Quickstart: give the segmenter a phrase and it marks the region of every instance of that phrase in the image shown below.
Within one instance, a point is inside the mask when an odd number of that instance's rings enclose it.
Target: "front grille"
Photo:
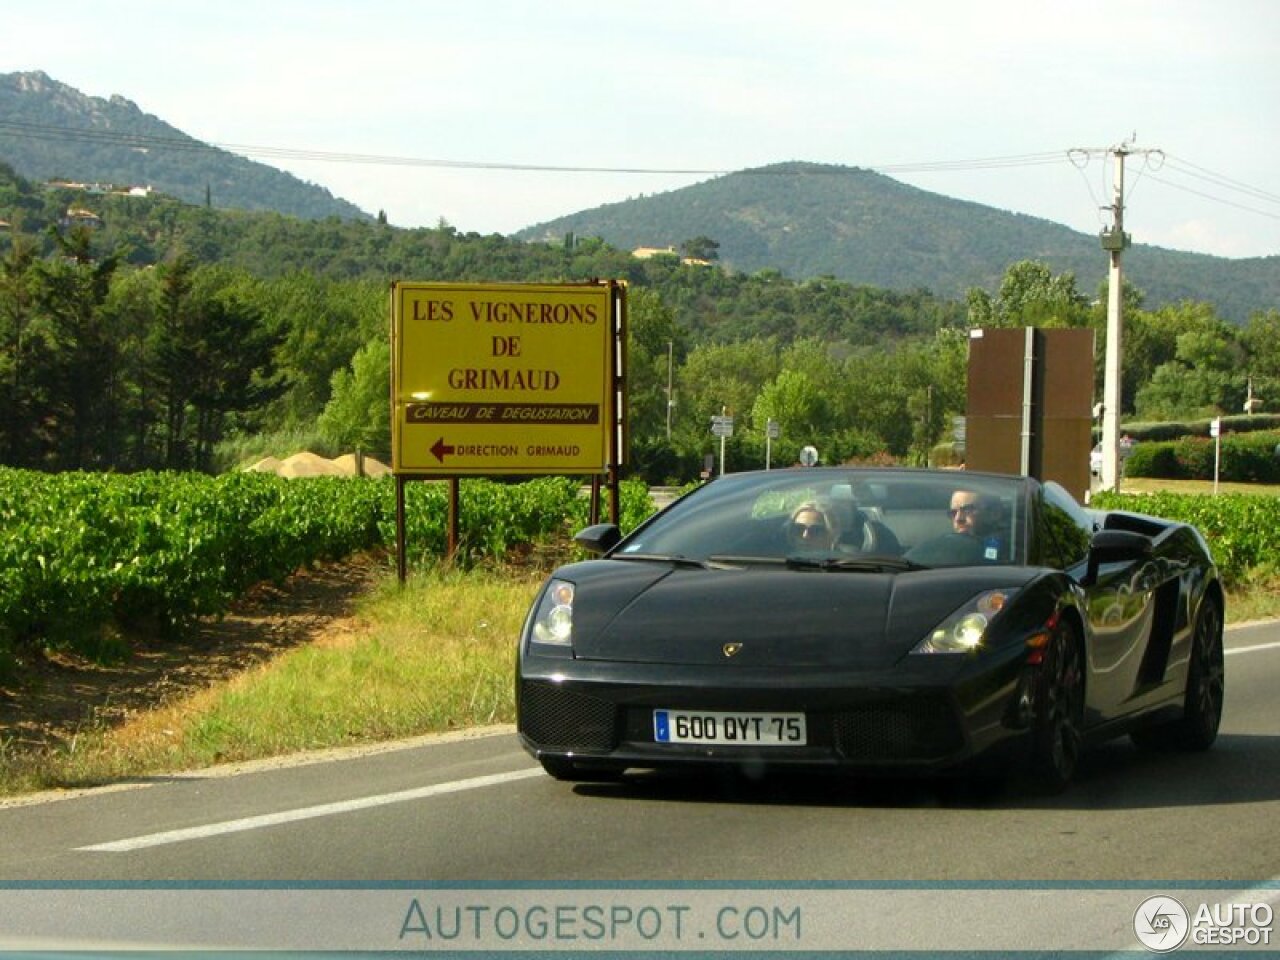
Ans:
[[[947,699],[936,697],[918,697],[886,703],[872,703],[844,710],[832,717],[836,750],[849,760],[870,762],[941,759],[960,749],[964,741],[959,720]]]
[[[598,698],[566,690],[556,685],[536,682],[523,682],[521,690],[519,730],[535,744],[541,747],[574,750],[612,750],[617,745],[617,709],[612,703]]]

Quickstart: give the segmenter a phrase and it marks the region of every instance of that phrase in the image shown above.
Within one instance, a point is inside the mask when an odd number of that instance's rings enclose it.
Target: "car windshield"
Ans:
[[[719,477],[660,512],[611,551],[616,559],[677,559],[722,564],[778,563],[797,569],[897,572],[917,568],[1025,562],[1024,478],[941,470],[847,468],[831,467],[737,473]],[[862,562],[870,558],[898,561],[881,563]]]

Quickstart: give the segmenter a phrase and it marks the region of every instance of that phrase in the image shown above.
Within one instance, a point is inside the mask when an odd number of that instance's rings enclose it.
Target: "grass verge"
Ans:
[[[1229,591],[1226,600],[1226,620],[1228,624],[1280,618],[1280,576],[1273,575],[1262,581],[1252,584],[1246,589]]]
[[[88,786],[224,762],[245,761],[300,751],[356,745],[514,720],[513,678],[515,642],[541,573],[522,571],[495,573],[436,570],[412,576],[402,590],[392,574],[380,581],[357,605],[357,628],[282,654],[211,689],[144,714],[114,728],[89,729],[67,746],[35,754],[8,754],[0,744],[0,795]]]
[[[1144,493],[1161,492],[1185,494],[1214,494],[1214,486],[1213,481],[1167,479],[1138,477],[1124,477],[1120,484],[1121,493]],[[1280,496],[1280,485],[1252,483],[1220,482],[1218,486],[1218,494],[1245,494],[1267,496]]]

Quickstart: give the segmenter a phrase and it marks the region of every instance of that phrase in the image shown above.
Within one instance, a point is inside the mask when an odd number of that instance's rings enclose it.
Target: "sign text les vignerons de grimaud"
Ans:
[[[618,461],[620,439],[615,429],[621,398],[615,393],[623,288],[615,282],[561,285],[401,283],[392,288],[392,409],[393,471],[405,475],[601,474]]]

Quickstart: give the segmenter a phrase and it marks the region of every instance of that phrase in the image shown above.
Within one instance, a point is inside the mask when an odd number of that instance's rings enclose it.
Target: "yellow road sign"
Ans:
[[[571,285],[402,283],[392,289],[392,377],[393,471],[410,475],[602,474],[616,458],[615,342],[621,327],[615,322],[623,288],[609,282]]]

